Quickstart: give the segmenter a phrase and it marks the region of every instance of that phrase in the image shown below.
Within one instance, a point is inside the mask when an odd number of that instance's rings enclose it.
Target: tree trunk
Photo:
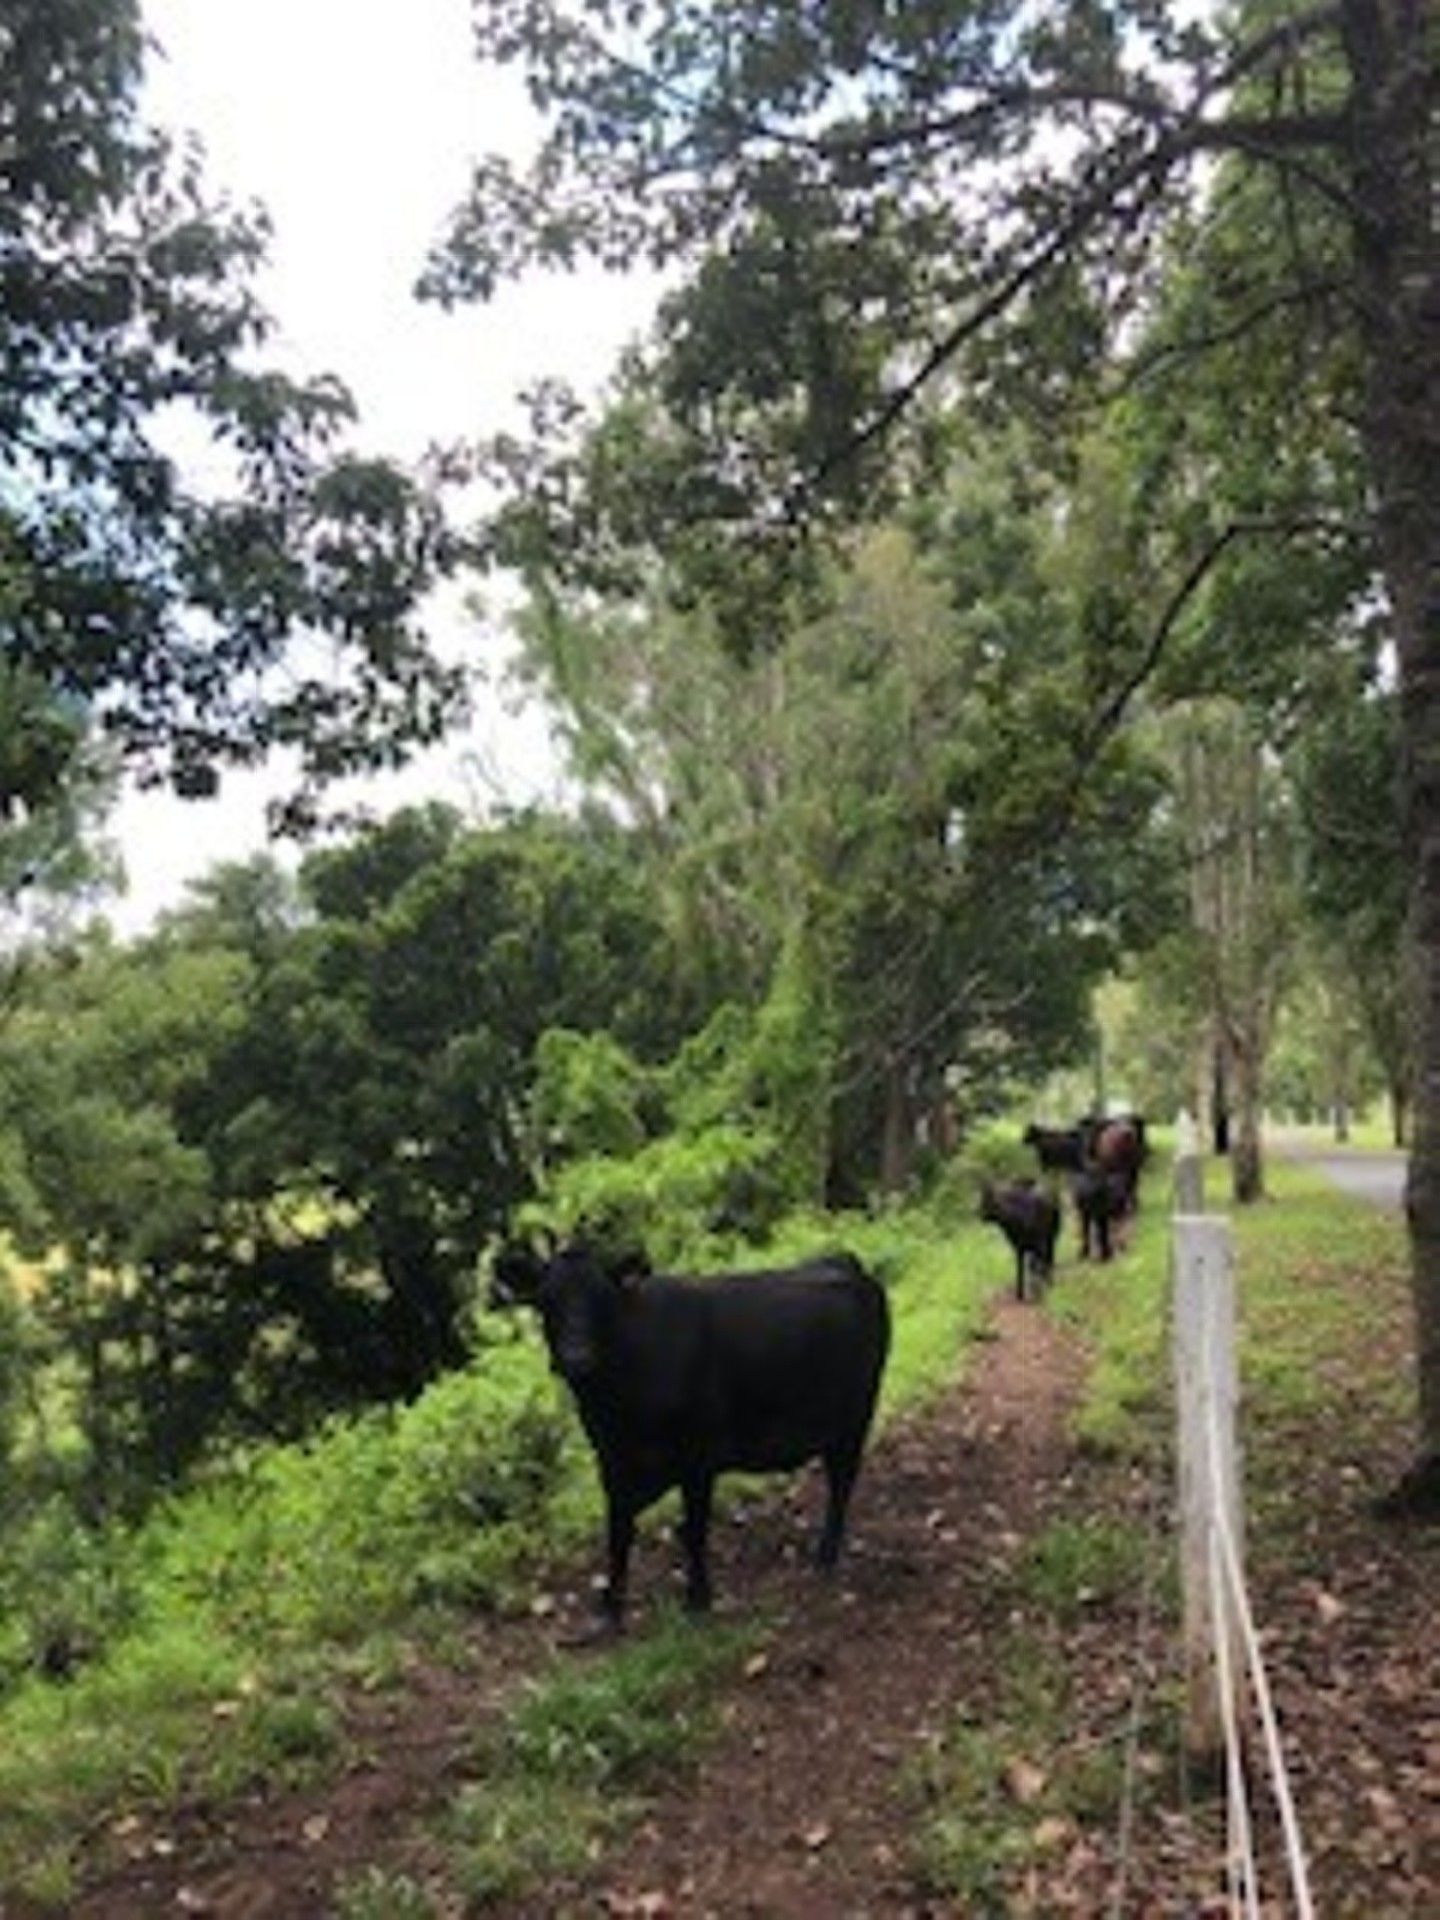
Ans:
[[[1212,1151],[1218,1157],[1228,1156],[1230,1149],[1231,1115],[1225,1040],[1217,1033],[1212,1045],[1211,1064],[1211,1095]]]
[[[1260,1077],[1260,1056],[1257,1048],[1246,1044],[1232,1044],[1230,1051],[1236,1100],[1236,1123],[1231,1151],[1232,1193],[1237,1206],[1249,1204],[1263,1197],[1264,1191],[1260,1117],[1261,1100]]]
[[[1379,552],[1392,612],[1399,665],[1402,787],[1410,884],[1406,955],[1414,988],[1413,1128],[1407,1194],[1418,1352],[1419,1457],[1405,1490],[1410,1503],[1440,1507],[1440,484],[1440,253],[1434,230],[1435,159],[1430,96],[1440,59],[1440,17],[1430,0],[1344,0],[1343,31],[1352,80],[1350,141],[1356,264],[1367,376],[1364,436],[1377,507]]]
[[[887,1064],[884,1083],[885,1104],[882,1141],[881,1186],[886,1193],[898,1193],[904,1190],[910,1178],[913,1150],[913,1117],[904,1062],[893,1057]]]

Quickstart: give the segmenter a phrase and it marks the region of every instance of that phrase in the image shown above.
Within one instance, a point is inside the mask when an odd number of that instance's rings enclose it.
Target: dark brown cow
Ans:
[[[1128,1213],[1136,1209],[1139,1179],[1145,1153],[1143,1124],[1129,1118],[1116,1118],[1099,1122],[1090,1138],[1086,1159],[1088,1165],[1112,1182],[1123,1195],[1123,1210]]]

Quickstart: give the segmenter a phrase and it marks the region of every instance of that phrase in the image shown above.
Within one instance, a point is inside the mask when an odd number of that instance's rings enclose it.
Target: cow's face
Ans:
[[[554,1370],[576,1390],[595,1380],[602,1372],[612,1348],[613,1329],[629,1276],[605,1265],[585,1248],[566,1248],[549,1262],[535,1296]]]

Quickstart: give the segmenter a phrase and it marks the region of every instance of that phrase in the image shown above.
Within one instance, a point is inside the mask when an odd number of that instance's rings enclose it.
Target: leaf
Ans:
[[[1021,1805],[1032,1805],[1043,1792],[1047,1784],[1048,1777],[1042,1769],[1025,1759],[1017,1757],[1006,1763],[1003,1776],[1006,1789],[1014,1800]]]

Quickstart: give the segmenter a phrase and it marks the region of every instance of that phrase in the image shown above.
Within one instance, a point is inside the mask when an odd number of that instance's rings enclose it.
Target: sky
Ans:
[[[270,263],[258,287],[279,328],[271,353],[293,371],[337,373],[360,405],[359,445],[410,461],[434,441],[487,432],[518,420],[512,397],[529,379],[559,372],[585,388],[600,384],[624,341],[643,326],[654,300],[654,283],[594,274],[509,288],[492,304],[449,314],[414,301],[410,292],[428,248],[464,191],[471,159],[490,149],[524,152],[535,127],[514,77],[484,70],[469,49],[469,0],[142,0],[147,25],[156,42],[144,105],[149,120],[201,137],[211,185],[266,206],[274,226]],[[135,932],[183,895],[184,883],[218,860],[245,857],[265,844],[264,809],[277,775],[227,774],[217,801],[182,803],[161,794],[127,793],[111,824],[131,880],[129,896],[106,911],[122,932]],[[515,801],[554,795],[559,776],[541,715],[513,713],[498,695],[480,710],[473,731],[365,796],[378,810],[433,794],[471,805],[502,791]],[[455,595],[438,612],[448,647],[499,667],[504,638]]]

